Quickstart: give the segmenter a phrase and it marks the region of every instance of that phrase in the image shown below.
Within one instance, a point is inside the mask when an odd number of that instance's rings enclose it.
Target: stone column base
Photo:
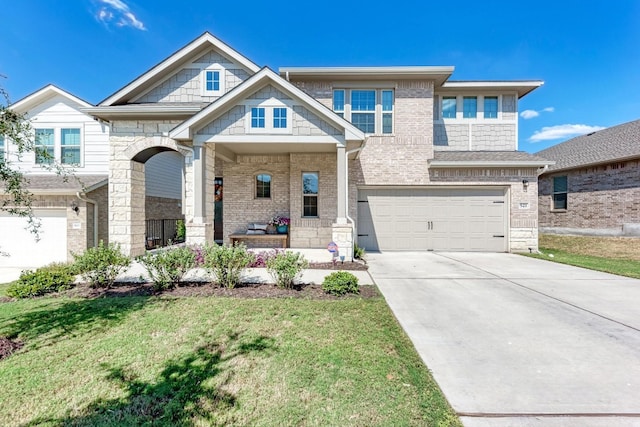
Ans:
[[[196,223],[190,222],[186,224],[186,243],[190,245],[203,245],[208,242],[213,243],[213,238],[214,232],[212,223]]]
[[[351,261],[353,258],[353,226],[349,223],[343,224],[334,223],[332,226],[332,240],[338,247],[340,257],[341,256],[345,256],[345,260]]]

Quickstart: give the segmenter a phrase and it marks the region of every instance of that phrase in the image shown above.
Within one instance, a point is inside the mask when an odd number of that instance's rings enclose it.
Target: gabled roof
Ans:
[[[266,67],[245,81],[198,113],[172,130],[169,136],[174,139],[181,140],[188,140],[193,139],[193,132],[203,127],[227,111],[241,101],[265,86],[270,84],[300,102],[324,120],[340,129],[344,129],[346,140],[364,141],[365,137],[363,132],[346,120],[336,114],[318,101],[287,81],[283,79],[270,69]]]
[[[574,138],[536,153],[536,155],[555,161],[555,165],[549,168],[549,171],[555,171],[619,161],[635,158],[640,158],[640,119],[630,122],[611,127],[592,133]]]
[[[103,106],[109,106],[126,102],[145,90],[150,88],[164,77],[176,71],[190,60],[196,58],[212,48],[214,48],[252,73],[259,71],[260,67],[208,32],[206,32],[137,78],[127,85],[104,100],[98,105]]]
[[[524,152],[518,151],[435,151],[433,159],[429,161],[430,167],[439,168],[472,167],[541,167],[554,163],[539,156]]]
[[[84,108],[90,107],[91,104],[62,89],[61,89],[54,85],[50,84],[28,95],[11,105],[11,108],[15,111],[22,113],[30,110],[34,107],[56,96],[62,96],[79,105]]]

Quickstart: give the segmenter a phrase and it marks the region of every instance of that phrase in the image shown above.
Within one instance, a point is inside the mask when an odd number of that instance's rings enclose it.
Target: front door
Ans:
[[[222,243],[223,239],[223,177],[216,177],[214,181],[214,186],[215,190],[214,197],[214,240],[219,243]]]

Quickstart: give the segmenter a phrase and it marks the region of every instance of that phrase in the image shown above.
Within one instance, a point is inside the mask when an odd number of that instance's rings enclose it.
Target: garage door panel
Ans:
[[[371,251],[380,250],[445,250],[506,251],[507,218],[504,189],[433,188],[429,189],[391,189],[359,190],[358,200],[369,202],[358,204],[358,223],[359,245]]]

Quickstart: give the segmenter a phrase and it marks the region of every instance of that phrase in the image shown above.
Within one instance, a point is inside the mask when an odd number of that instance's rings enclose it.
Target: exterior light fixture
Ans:
[[[522,180],[523,190],[526,192],[528,188],[529,184],[529,181],[525,179]]]
[[[70,206],[73,211],[77,214],[79,214],[79,210],[80,210],[75,200],[73,200]]]

